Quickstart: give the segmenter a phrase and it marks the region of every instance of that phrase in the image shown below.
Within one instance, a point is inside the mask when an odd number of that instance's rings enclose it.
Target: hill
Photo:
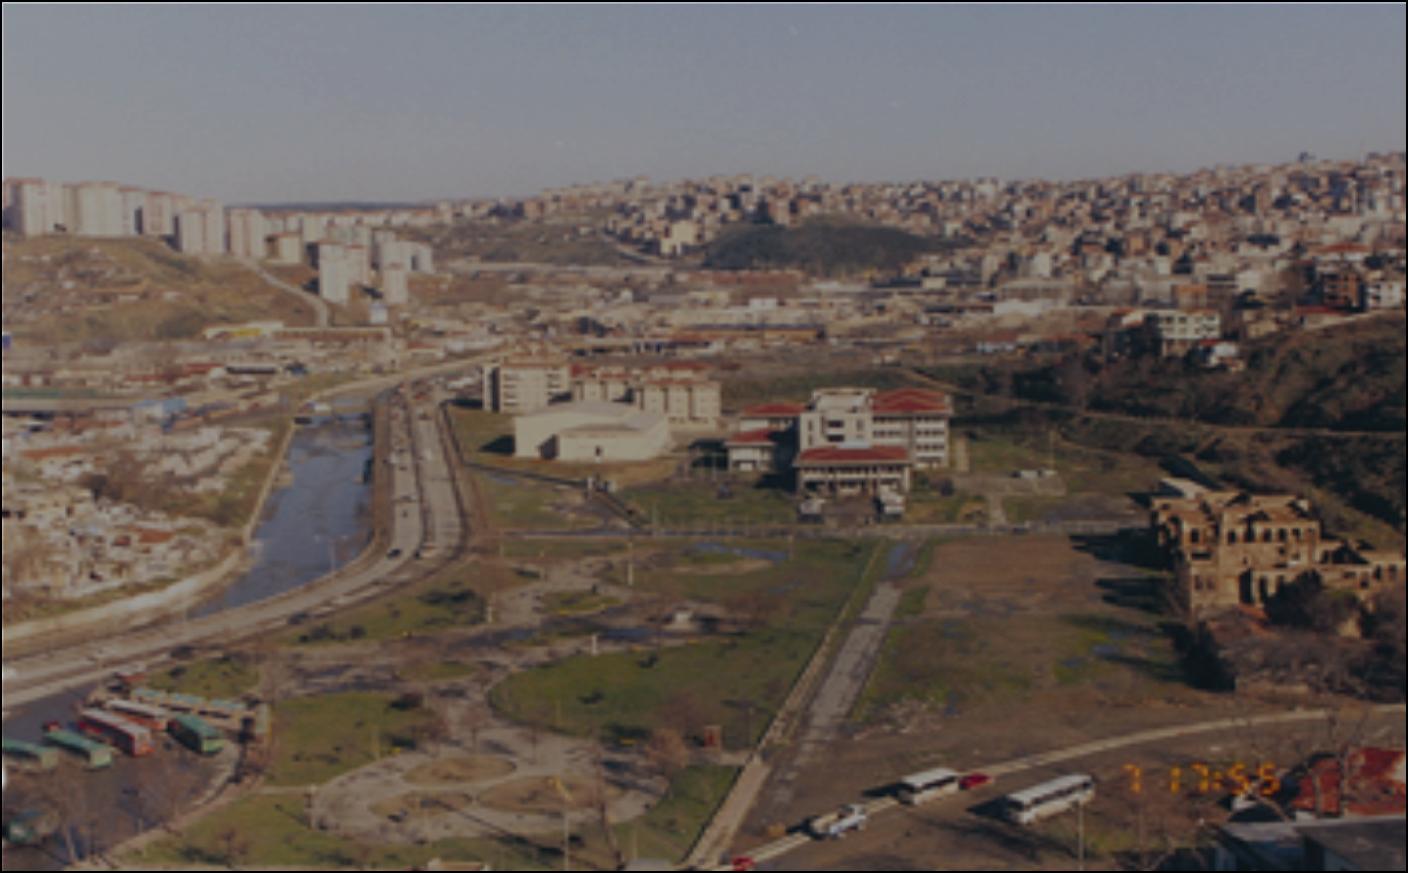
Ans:
[[[716,270],[799,269],[811,275],[834,277],[875,272],[893,272],[921,254],[955,248],[956,244],[934,238],[920,237],[895,228],[815,218],[799,226],[751,225],[729,229],[704,249],[703,267]]]
[[[81,238],[54,236],[24,239],[6,237],[3,246],[3,319],[19,344],[103,341],[108,342],[185,339],[196,336],[207,326],[256,320],[280,320],[292,326],[313,323],[313,309],[264,282],[254,271],[232,259],[200,259],[175,253],[159,241],[140,238]]]

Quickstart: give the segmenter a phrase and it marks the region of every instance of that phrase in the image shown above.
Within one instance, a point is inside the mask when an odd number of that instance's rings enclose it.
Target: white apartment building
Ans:
[[[384,302],[389,305],[404,305],[409,301],[408,287],[408,272],[403,264],[386,264],[381,267],[381,293]]]
[[[332,303],[345,304],[349,303],[351,286],[360,274],[345,248],[339,244],[323,242],[317,245],[318,294],[324,299]]]
[[[231,209],[227,216],[230,254],[235,257],[248,260],[264,260],[267,256],[267,223],[262,213],[252,209]]]

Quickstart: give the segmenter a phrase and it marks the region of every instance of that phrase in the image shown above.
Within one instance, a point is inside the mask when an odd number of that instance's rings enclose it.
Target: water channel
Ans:
[[[367,420],[357,414],[366,409],[366,396],[342,401],[334,409],[337,415],[321,418],[295,431],[286,456],[288,474],[270,494],[253,539],[253,562],[248,571],[222,591],[188,612],[191,618],[249,604],[304,585],[354,558],[370,539],[370,484],[366,475],[372,458],[372,434]],[[90,690],[84,686],[42,699],[7,713],[2,729],[6,738],[39,742],[46,721],[72,722],[76,706]],[[117,756],[111,773],[85,777],[97,809],[123,810],[140,779],[139,768],[150,766],[152,759],[140,761]],[[47,852],[33,848],[5,852],[5,869],[56,869],[61,860],[50,854],[59,848],[51,842]],[[108,815],[114,833],[101,835],[100,842],[109,845],[134,833],[136,824],[129,816]],[[23,783],[17,781],[5,795],[6,812],[24,799],[14,795]],[[180,750],[163,751],[156,756],[184,753]]]

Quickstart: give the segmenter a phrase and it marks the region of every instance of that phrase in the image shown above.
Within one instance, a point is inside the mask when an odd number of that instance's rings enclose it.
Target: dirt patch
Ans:
[[[440,815],[446,812],[458,812],[468,808],[473,804],[473,799],[465,792],[411,792],[377,802],[370,807],[374,814],[398,822],[419,820]]]
[[[433,761],[415,768],[404,776],[405,781],[417,785],[432,785],[482,781],[507,776],[515,770],[516,766],[505,758],[483,755],[476,755]]]
[[[598,804],[600,798],[599,787],[583,780],[569,777],[560,781],[553,777],[536,777],[515,780],[497,785],[481,794],[480,803],[501,810],[529,813],[549,813],[590,808]],[[613,798],[620,794],[618,790],[607,788],[607,798]]]

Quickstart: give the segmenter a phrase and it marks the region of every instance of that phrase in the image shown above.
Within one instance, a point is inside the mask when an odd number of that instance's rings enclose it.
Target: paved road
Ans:
[[[1238,718],[1228,718],[1148,730],[1090,742],[1015,759],[972,768],[996,777],[1010,775],[1128,747],[1168,742],[1201,734],[1233,730],[1244,731],[1253,727],[1283,726],[1331,719],[1341,715],[1332,710],[1296,710],[1288,712]],[[774,860],[813,843],[814,839],[801,833],[794,833],[748,851],[748,855],[759,863]],[[894,798],[886,796],[862,803],[871,818],[894,810],[901,805]],[[1366,707],[1375,716],[1382,719],[1402,719],[1405,711],[1404,703]],[[891,774],[889,778],[881,777],[876,783],[884,783],[898,778],[903,774]],[[729,866],[721,865],[710,869],[729,870]]]
[[[19,706],[66,689],[98,681],[115,671],[147,666],[166,657],[176,646],[225,645],[236,639],[284,626],[299,612],[315,618],[387,589],[408,583],[438,569],[459,554],[466,530],[455,491],[444,440],[435,424],[433,404],[394,405],[391,414],[393,515],[387,553],[366,554],[346,567],[310,584],[247,606],[188,621],[168,623],[119,636],[8,662],[6,666],[15,670],[4,682],[5,706]],[[414,558],[417,549],[431,557],[421,560]]]

